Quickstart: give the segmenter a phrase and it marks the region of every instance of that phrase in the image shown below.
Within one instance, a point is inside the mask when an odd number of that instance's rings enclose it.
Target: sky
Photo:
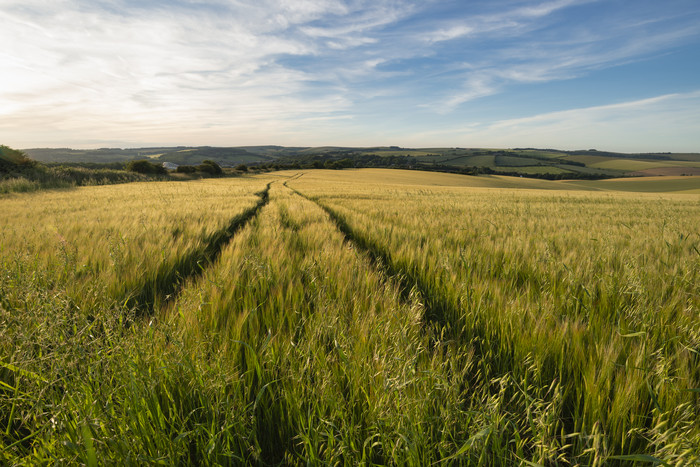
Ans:
[[[289,146],[362,146],[598,149],[625,152],[700,152],[700,0],[183,0],[0,0],[0,143],[17,148],[52,147],[92,148],[101,147],[285,145]]]

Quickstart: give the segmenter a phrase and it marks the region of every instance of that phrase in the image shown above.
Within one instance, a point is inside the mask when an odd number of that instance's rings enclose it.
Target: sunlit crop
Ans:
[[[572,183],[381,170],[286,172],[255,177],[172,183],[160,182],[17,194],[0,198],[0,441],[0,459],[7,463],[326,464],[374,464],[593,465],[656,462],[684,465],[700,462],[700,319],[700,200],[699,196],[588,191]]]

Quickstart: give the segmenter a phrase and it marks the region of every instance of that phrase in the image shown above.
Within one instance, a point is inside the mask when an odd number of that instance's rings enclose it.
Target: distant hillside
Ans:
[[[231,165],[267,162],[275,157],[263,153],[270,152],[270,147],[261,147],[260,152],[251,152],[243,148],[221,147],[174,147],[135,148],[131,149],[109,148],[82,150],[63,148],[56,149],[50,148],[40,148],[26,149],[25,151],[32,159],[46,163],[102,163],[125,162],[147,158],[162,162],[172,162],[178,164],[196,165],[207,159],[218,161],[221,165]]]
[[[177,164],[196,165],[207,159],[214,160],[224,167],[242,164],[271,168],[314,167],[340,168],[355,167],[386,167],[473,174],[480,173],[555,179],[607,178],[629,176],[675,175],[700,175],[700,153],[685,154],[659,153],[629,154],[591,149],[571,151],[531,148],[499,149],[467,148],[402,148],[398,146],[387,146],[363,148],[334,146],[316,147],[289,147],[266,145],[233,147],[166,147],[125,149],[105,148],[92,150],[58,149],[27,149],[26,153],[34,160],[49,163],[75,162],[92,163],[126,162],[137,159],[149,158],[159,162],[171,162]]]
[[[156,157],[152,156],[156,160],[164,162],[170,162],[181,165],[183,164],[190,165],[198,164],[205,160],[213,160],[224,166],[265,162],[275,159],[274,157],[253,153],[241,148],[200,147],[196,148],[183,149],[175,151],[166,151]]]
[[[311,148],[278,158],[275,164],[292,168],[297,166],[304,167],[344,168],[349,167],[385,167],[469,174],[496,174],[551,179],[598,179],[631,176],[660,175],[700,175],[700,154],[625,154],[593,150],[565,151],[553,149],[522,148],[514,149],[450,148],[405,148],[392,147],[358,148],[330,147]]]
[[[136,159],[141,159],[156,154],[160,154],[164,151],[176,150],[178,148],[141,148],[131,149],[109,148],[93,149],[87,150],[64,148],[33,148],[24,150],[31,158],[37,161],[47,163],[77,162],[100,163],[123,162]]]
[[[487,168],[501,174],[532,176],[553,176],[561,178],[597,177],[601,178],[634,175],[655,175],[655,171],[661,169],[672,169],[674,175],[700,175],[700,154],[629,154],[592,150],[566,151],[551,149],[522,148],[514,149],[454,149],[431,149],[436,155],[417,159],[424,165],[442,165],[461,168],[470,167],[478,167]]]

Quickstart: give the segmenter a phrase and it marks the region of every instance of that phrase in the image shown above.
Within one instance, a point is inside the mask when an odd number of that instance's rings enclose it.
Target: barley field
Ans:
[[[479,177],[394,170],[367,169],[335,171],[288,171],[231,179],[141,183],[0,196],[0,463],[11,465],[61,464],[344,465],[690,465],[700,463],[700,200],[692,181],[683,181],[686,194],[664,193],[658,185],[644,193],[614,191],[615,186],[490,176]]]

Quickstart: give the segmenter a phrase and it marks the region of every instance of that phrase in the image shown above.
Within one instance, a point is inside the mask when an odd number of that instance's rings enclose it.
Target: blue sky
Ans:
[[[120,147],[192,145],[232,146],[257,144],[434,147],[544,147],[568,149],[594,148],[630,152],[655,151],[700,152],[700,3],[696,0],[483,0],[466,1],[338,0],[52,0],[0,0],[0,143],[16,147]]]

